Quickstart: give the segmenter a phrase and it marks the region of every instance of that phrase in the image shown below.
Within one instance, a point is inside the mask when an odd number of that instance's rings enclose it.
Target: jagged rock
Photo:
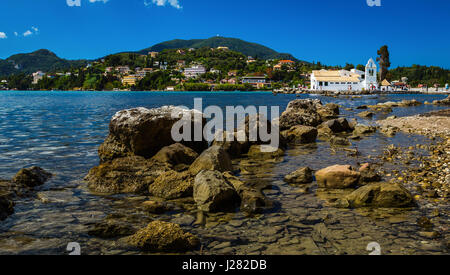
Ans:
[[[307,184],[313,182],[313,171],[308,167],[303,167],[290,174],[286,176],[285,175],[284,181],[285,181],[291,184]]]
[[[184,252],[196,249],[199,246],[200,242],[198,238],[190,233],[184,232],[179,225],[161,221],[153,221],[145,228],[141,229],[133,235],[128,238],[128,243],[133,246],[145,251],[152,252]]]
[[[356,208],[361,207],[384,207],[389,208],[391,207],[396,208],[411,207],[415,205],[414,200],[412,196],[408,190],[402,186],[398,184],[386,183],[374,183],[359,188],[346,197],[346,201],[347,200],[350,207]]]
[[[52,174],[47,172],[43,169],[39,167],[33,166],[34,167],[21,169],[14,177],[12,181],[17,184],[24,187],[29,187],[31,188],[42,185],[49,179],[52,177]]]
[[[194,177],[188,172],[182,172],[182,173],[174,171],[168,171],[163,173],[150,185],[149,189],[149,193],[154,196],[166,199],[174,199],[188,197],[192,196],[193,192]]]
[[[98,166],[91,169],[85,179],[88,183],[89,188],[95,192],[104,193],[146,193],[150,185],[164,172],[171,170],[171,166],[166,163],[160,163],[153,160],[146,160],[144,157],[132,156],[131,157],[119,158],[109,162],[103,163]]]
[[[238,194],[234,188],[219,171],[209,171],[203,170],[196,176],[194,186],[194,192],[193,197],[199,209],[206,212],[216,212],[233,210],[239,200]]]
[[[344,118],[338,118],[340,119],[335,119],[329,120],[323,123],[318,127],[321,128],[328,128],[333,133],[335,133],[348,132],[353,130],[350,126],[349,122]],[[327,132],[329,132],[328,129]]]
[[[138,108],[120,111],[115,114],[111,120],[109,127],[109,135],[99,149],[99,155],[101,162],[104,162],[119,158],[135,155],[149,158],[156,154],[162,148],[175,143],[172,138],[171,132],[174,124],[182,119],[184,114],[188,114],[200,121],[203,126],[207,120],[195,110],[187,110],[172,106],[165,106],[163,107],[154,109]],[[198,152],[203,151],[207,146],[207,141],[187,141],[182,143]],[[186,123],[194,124],[194,119]],[[194,140],[192,136],[191,140]]]
[[[189,169],[189,172],[193,175],[197,175],[200,171],[205,170],[216,170],[222,172],[228,171],[232,171],[233,169],[230,157],[226,151],[222,148],[218,146],[213,146],[203,152],[192,164]]]
[[[322,106],[321,100],[315,100],[307,99],[303,100],[299,99],[290,102],[285,112],[281,115],[280,120],[280,130],[287,130],[294,126],[300,125],[311,126],[317,127],[322,121],[322,119],[318,112],[318,105]]]
[[[316,141],[318,134],[318,130],[314,127],[298,125],[299,126],[294,126],[290,129],[282,132],[282,135],[286,140],[289,143],[301,144],[312,143]]]
[[[333,189],[342,189],[354,187],[358,182],[361,174],[353,169],[350,165],[335,165],[323,169],[316,172],[315,174],[318,185],[320,188]]]
[[[397,127],[391,126],[389,125],[388,125],[381,127],[380,130],[381,133],[388,137],[393,137],[401,130]]]
[[[238,194],[241,200],[240,210],[245,213],[250,215],[253,214],[261,213],[265,210],[272,207],[272,203],[268,200],[260,189],[253,187],[247,185],[236,177],[232,175],[228,172],[223,173],[223,175],[228,182],[232,185]]]
[[[227,135],[229,134],[225,131],[221,133],[223,137],[220,141],[217,137],[214,141],[212,145],[214,146],[218,146],[220,147],[228,153],[230,157],[237,158],[244,154],[247,154],[249,149],[251,145],[248,139],[245,141],[238,141],[237,138],[237,132],[231,133],[232,141],[231,138],[227,140]]]
[[[152,159],[155,161],[163,163],[168,163],[174,166],[181,164],[191,165],[199,155],[199,154],[192,149],[183,145],[179,143],[176,143],[169,146],[163,147]]]

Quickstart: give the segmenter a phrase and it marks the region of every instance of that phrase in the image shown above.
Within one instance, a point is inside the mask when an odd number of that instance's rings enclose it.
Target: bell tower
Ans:
[[[368,90],[373,90],[374,88],[376,89],[378,88],[377,77],[377,66],[373,59],[371,58],[370,58],[365,68],[365,89]]]

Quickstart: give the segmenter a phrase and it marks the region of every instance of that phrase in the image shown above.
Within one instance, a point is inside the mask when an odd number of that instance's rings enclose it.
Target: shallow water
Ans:
[[[376,212],[367,213],[362,210],[346,210],[329,208],[312,186],[312,192],[305,194],[298,193],[298,187],[290,186],[283,182],[284,176],[302,166],[318,169],[338,163],[355,165],[369,161],[368,157],[382,154],[381,149],[391,144],[405,146],[430,143],[425,137],[399,134],[394,139],[377,134],[353,143],[351,148],[358,148],[362,155],[358,157],[352,157],[343,149],[333,149],[325,141],[312,145],[290,148],[282,161],[269,163],[256,163],[249,168],[249,174],[241,174],[243,179],[251,181],[269,181],[276,187],[266,195],[281,205],[276,210],[251,218],[245,218],[239,213],[208,217],[207,228],[191,226],[196,215],[193,204],[186,212],[179,208],[166,215],[152,216],[135,207],[146,197],[124,196],[97,196],[89,192],[82,180],[90,168],[98,164],[97,149],[108,133],[108,126],[111,116],[119,110],[141,106],[151,108],[166,105],[183,105],[193,108],[193,99],[201,96],[204,105],[233,106],[238,105],[279,106],[282,112],[291,100],[302,98],[318,98],[324,103],[336,103],[348,108],[406,99],[416,99],[423,102],[442,99],[446,96],[432,95],[404,95],[366,96],[353,99],[316,96],[274,95],[270,93],[214,93],[82,92],[0,92],[0,178],[9,179],[22,167],[37,165],[55,174],[54,178],[38,190],[51,199],[46,205],[35,197],[17,202],[14,214],[0,224],[0,254],[37,254],[41,253],[64,254],[68,242],[80,242],[83,253],[104,254],[138,253],[123,246],[120,241],[106,240],[90,237],[87,233],[90,224],[100,221],[107,215],[113,213],[139,229],[156,217],[182,224],[185,228],[198,234],[204,244],[202,253],[241,254],[347,254],[364,253],[369,241],[378,241],[386,253],[401,254],[444,253],[444,248],[434,241],[425,239],[417,235],[416,219],[437,206],[428,204],[409,211]],[[418,107],[396,108],[389,115],[405,116],[443,109],[432,105],[423,105]],[[380,113],[372,120],[366,120],[356,117],[357,111],[346,111],[341,108],[343,115],[349,118],[356,118],[363,123],[371,123],[386,116]],[[316,234],[323,231],[317,225],[331,219],[340,222],[327,224],[328,233]],[[327,235],[332,241],[321,242],[321,235]],[[403,169],[393,164],[384,169]],[[182,203],[182,207],[189,207],[189,203]]]

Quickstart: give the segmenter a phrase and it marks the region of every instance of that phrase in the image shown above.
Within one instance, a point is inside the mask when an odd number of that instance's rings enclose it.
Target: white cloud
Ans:
[[[110,0],[89,0],[90,3],[101,2],[106,3]]]
[[[24,38],[25,37],[29,36],[33,34],[30,30],[27,30],[27,31],[23,33]]]
[[[19,35],[18,32],[14,32],[14,35],[17,36]]]
[[[0,39],[6,39],[7,37],[6,33],[2,32],[0,32]]]
[[[37,27],[32,26],[31,28],[34,32],[38,32],[39,31]]]
[[[179,2],[179,0],[152,0],[150,4],[150,2],[146,0],[144,0],[144,5],[147,6],[151,5],[151,3],[156,4],[158,6],[164,6],[169,5],[177,9],[182,9],[182,7]]]

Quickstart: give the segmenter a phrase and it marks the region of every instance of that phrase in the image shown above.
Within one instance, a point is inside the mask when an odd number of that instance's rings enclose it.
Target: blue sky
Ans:
[[[288,52],[303,60],[320,62],[331,65],[343,65],[347,62],[356,64],[365,63],[369,57],[376,57],[376,50],[386,43],[390,48],[392,66],[417,64],[450,67],[450,0],[381,0],[381,7],[369,7],[366,0],[167,0],[68,0],[72,2],[80,1],[81,6],[69,6],[66,0],[0,0],[0,58],[6,58],[13,54],[46,48],[67,59],[95,58],[122,51],[142,49],[163,41],[174,39],[208,38],[216,35],[240,38],[248,41],[260,43],[281,52]]]

